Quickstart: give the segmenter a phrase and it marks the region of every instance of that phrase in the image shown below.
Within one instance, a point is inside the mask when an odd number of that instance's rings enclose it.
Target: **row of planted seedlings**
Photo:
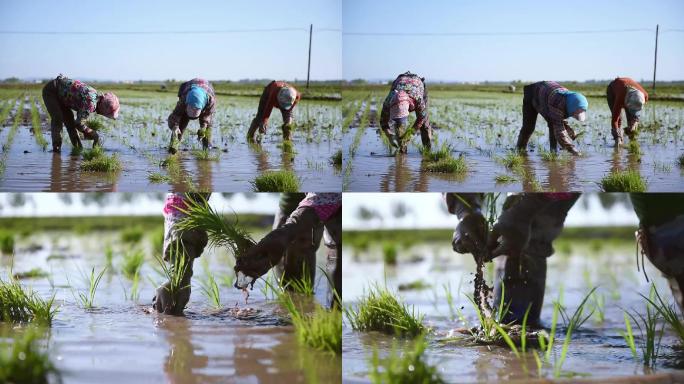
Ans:
[[[11,126],[8,130],[4,127],[3,131],[7,130],[4,141],[1,148],[2,152],[0,155],[0,178],[2,177],[5,171],[9,155],[9,151],[13,143],[19,128],[19,126],[23,119],[23,109],[22,96],[13,103],[9,103],[6,107],[8,111],[7,113],[12,113]]]
[[[573,335],[592,317],[601,324],[605,317],[605,296],[597,291],[597,287],[590,288],[572,313],[564,303],[562,286],[557,297],[552,303],[551,321],[547,329],[531,328],[527,321],[529,307],[520,324],[507,323],[503,320],[508,312],[508,303],[504,302],[505,285],[502,285],[501,299],[491,311],[482,310],[475,297],[464,294],[476,315],[475,326],[470,323],[462,308],[456,306],[450,284],[444,286],[444,298],[448,304],[452,320],[457,320],[465,326],[458,328],[446,338],[437,335],[425,325],[424,316],[416,311],[413,306],[405,304],[399,296],[387,288],[374,283],[356,304],[345,307],[345,315],[350,328],[362,332],[378,332],[400,338],[402,349],[395,340],[390,351],[382,358],[378,348],[374,347],[368,358],[370,379],[375,383],[398,382],[413,382],[438,383],[443,382],[436,367],[430,365],[422,355],[430,344],[460,345],[464,341],[475,344],[504,347],[518,360],[523,371],[529,377],[569,378],[579,374],[562,369],[572,348]],[[619,330],[635,361],[650,369],[654,369],[661,352],[661,342],[666,331],[673,332],[684,344],[684,327],[679,311],[674,304],[665,301],[652,283],[649,295],[640,294],[644,304],[644,309],[623,309],[624,319],[624,328]],[[428,288],[419,282],[399,286],[399,291]],[[435,292],[435,303],[442,299]]]

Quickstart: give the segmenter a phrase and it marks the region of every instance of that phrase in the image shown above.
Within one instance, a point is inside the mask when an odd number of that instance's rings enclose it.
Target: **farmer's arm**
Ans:
[[[429,120],[428,111],[427,105],[424,99],[421,98],[419,101],[415,101],[415,105],[416,119],[414,123],[412,128],[414,132],[418,132],[423,126],[429,124]]]
[[[215,112],[215,97],[209,97],[209,101],[205,107],[202,111],[199,118],[200,128],[210,128],[212,124],[213,117]]]
[[[556,138],[559,145],[563,148],[573,153],[578,153],[578,152],[573,143],[565,127],[565,122],[562,120],[559,121],[557,120],[551,122],[554,134]]]
[[[271,267],[279,262],[288,246],[297,236],[302,231],[311,231],[314,226],[321,222],[325,222],[341,209],[341,193],[308,193],[288,218],[284,225],[272,231],[236,261],[235,272],[241,271],[248,276],[256,278],[266,273]]]
[[[389,113],[389,95],[383,103],[381,111],[380,124],[381,130],[386,136],[389,140],[390,144],[394,147],[398,147],[398,145],[395,141],[390,131],[389,120],[390,122]]]
[[[178,129],[182,118],[185,113],[185,103],[180,99],[179,99],[174,109],[169,116],[167,120],[169,129],[174,130]]]

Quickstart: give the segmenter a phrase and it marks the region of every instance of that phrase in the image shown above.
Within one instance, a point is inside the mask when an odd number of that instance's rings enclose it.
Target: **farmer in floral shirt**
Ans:
[[[90,113],[96,113],[112,119],[117,119],[119,111],[119,100],[115,94],[108,92],[104,94],[78,80],[70,79],[60,74],[58,77],[50,81],[43,87],[42,94],[43,100],[51,120],[51,131],[53,152],[60,152],[62,143],[62,125],[66,126],[71,143],[76,148],[83,148],[78,133],[82,132],[84,139],[93,140],[93,146],[99,145],[99,137],[96,131],[90,128],[86,121]],[[77,111],[75,119],[72,110]]]
[[[296,242],[315,241],[317,228],[322,225],[331,241],[326,241],[326,245],[331,249],[334,243],[335,250],[328,253],[328,264],[334,263],[332,280],[334,285],[331,301],[334,305],[339,305],[339,299],[342,292],[342,271],[341,264],[342,230],[341,223],[342,193],[308,193],[297,204],[296,208],[292,211],[284,222],[276,222],[276,228],[250,249],[241,257],[236,260],[235,271],[240,272],[255,279],[268,272],[271,267],[278,265],[284,257],[289,257],[288,253],[297,248]],[[315,250],[313,260],[315,264]],[[311,269],[314,265],[308,265]]]
[[[617,147],[623,145],[623,132],[621,126],[621,117],[622,109],[625,110],[628,124],[624,131],[631,139],[636,131],[638,124],[641,110],[648,100],[648,94],[640,84],[630,78],[624,77],[613,80],[607,87],[607,99],[609,107],[611,111],[611,132]]]
[[[406,144],[404,137],[408,120],[409,113],[415,111],[416,115],[416,119],[412,128],[412,132],[420,132],[423,146],[427,148],[431,148],[431,137],[432,135],[428,112],[428,99],[427,90],[425,86],[424,79],[413,73],[407,72],[398,76],[394,81],[389,93],[385,99],[382,107],[380,124],[383,132],[385,133],[394,147],[400,148],[400,151],[404,153],[407,151]],[[394,136],[391,131],[390,123],[394,124]]]
[[[179,99],[175,108],[168,118],[168,126],[172,133],[169,149],[170,154],[176,153],[183,134],[190,120],[199,119],[200,127],[197,132],[198,140],[202,141],[202,145],[205,150],[209,148],[210,138],[210,131],[215,110],[215,105],[216,99],[214,90],[210,83],[205,79],[195,78],[191,80],[181,84],[178,94]]]
[[[198,229],[180,231],[177,227],[178,223],[187,215],[181,211],[187,208],[186,202],[189,198],[195,201],[209,200],[211,193],[168,193],[163,210],[164,220],[163,260],[171,264],[172,269],[177,257],[184,256],[186,265],[180,286],[183,287],[174,298],[169,289],[171,282],[166,282],[157,288],[153,302],[153,306],[158,312],[173,315],[182,315],[184,309],[190,298],[191,291],[190,284],[193,273],[193,264],[195,259],[200,257],[208,242],[208,237],[206,231]]]
[[[565,120],[571,116],[580,121],[585,121],[588,101],[581,93],[570,91],[559,84],[551,81],[543,81],[524,86],[523,111],[523,125],[520,131],[516,145],[518,150],[525,151],[530,138],[534,131],[538,113],[548,122],[550,150],[556,152],[558,143],[563,148],[576,155],[580,155],[572,142],[577,136]]]
[[[273,108],[278,108],[282,114],[283,126],[282,124],[283,140],[291,140],[291,133],[293,120],[292,113],[295,106],[301,98],[301,94],[291,85],[282,81],[271,81],[264,89],[260,99],[256,116],[252,121],[247,136],[248,142],[261,141],[257,136],[257,132],[262,135],[265,134],[268,125],[268,121]]]

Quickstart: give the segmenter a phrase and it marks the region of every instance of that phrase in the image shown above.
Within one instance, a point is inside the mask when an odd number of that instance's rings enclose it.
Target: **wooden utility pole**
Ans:
[[[312,33],[312,24],[310,24],[309,42],[308,59],[307,77],[306,86],[307,90],[309,87],[310,72],[311,58],[311,53]]]
[[[653,81],[652,87],[652,91],[655,95],[656,87],[656,77],[657,59],[658,45],[659,25],[657,25],[656,28],[655,50],[654,57]]]

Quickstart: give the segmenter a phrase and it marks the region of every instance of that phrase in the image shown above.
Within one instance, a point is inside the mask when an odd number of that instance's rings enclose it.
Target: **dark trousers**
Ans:
[[[77,130],[77,126],[71,109],[62,104],[58,97],[57,80],[50,80],[43,88],[42,93],[43,100],[51,120],[51,133],[53,150],[61,150],[62,138],[61,134],[63,125],[65,125],[72,145],[77,148],[81,148],[82,146]]]
[[[516,146],[517,150],[526,150],[529,140],[535,129],[538,112],[533,105],[533,100],[536,90],[537,84],[525,85],[523,91],[524,91],[522,111],[523,119],[523,124],[519,134]],[[557,141],[551,125],[548,125],[549,134],[550,150],[555,152],[557,149]]]

